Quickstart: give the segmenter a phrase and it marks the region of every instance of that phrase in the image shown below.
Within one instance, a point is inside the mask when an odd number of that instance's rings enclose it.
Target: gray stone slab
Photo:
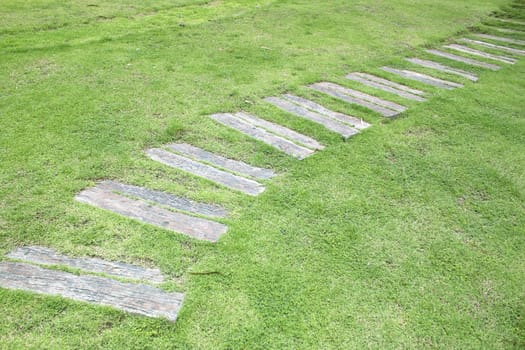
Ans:
[[[344,87],[331,83],[323,82],[319,82],[321,83],[316,83],[309,86],[312,89],[324,93],[333,97],[349,103],[359,105],[369,109],[378,113],[386,117],[391,117],[396,116],[399,112],[369,102],[362,99],[356,98],[344,93],[345,89]]]
[[[414,64],[424,67],[437,70],[443,72],[460,76],[472,81],[477,81],[478,77],[474,74],[466,71],[454,68],[432,61],[415,58],[407,58],[406,60]]]
[[[170,211],[169,210],[151,205],[141,200],[134,200],[117,194],[102,188],[94,187],[80,192],[75,198],[80,202],[88,204],[100,208],[159,227],[187,235],[193,238],[215,242],[227,231],[227,226],[220,223],[204,219]]]
[[[175,196],[161,191],[151,190],[142,187],[124,184],[113,181],[107,180],[98,184],[98,187],[111,191],[117,192],[126,195],[136,197],[178,210],[211,217],[226,217],[227,211],[220,206],[195,202],[182,197]]]
[[[140,280],[155,283],[162,283],[164,279],[159,269],[152,269],[143,267],[120,262],[113,262],[95,258],[84,257],[78,258],[74,258],[63,255],[50,248],[37,246],[26,246],[17,248],[5,256],[10,258],[43,265],[62,265],[94,273],[103,273],[111,276],[136,280]]]
[[[168,293],[154,287],[141,284],[123,283],[112,279],[95,276],[77,275],[61,271],[50,270],[28,264],[9,262],[0,262],[0,287],[16,290],[21,290],[50,295],[59,296],[79,301],[108,306],[124,311],[145,316],[159,318],[165,318],[171,321],[175,321],[179,310],[183,302],[184,294],[180,293]]]
[[[501,68],[500,66],[484,62],[461,56],[456,55],[449,53],[437,50],[425,50],[426,52],[437,56],[464,63],[469,65],[483,68],[488,69],[495,71],[499,70]]]
[[[158,148],[156,149],[150,149],[145,152],[152,159],[168,166],[185,171],[189,173],[209,180],[227,187],[250,195],[255,196],[263,192],[265,188],[263,185],[253,180],[242,177],[193,160],[167,151],[163,149]]]
[[[460,40],[460,41],[489,48],[502,51],[513,54],[521,56],[525,56],[525,50],[522,50],[504,46],[501,45],[497,45],[490,43],[482,41],[469,39],[467,38],[463,38],[458,40]]]
[[[503,37],[485,34],[473,34],[474,36],[485,39],[502,42],[509,43],[517,45],[525,45],[525,40],[521,40],[510,38]]]
[[[273,170],[256,167],[240,161],[229,159],[188,144],[168,144],[167,147],[178,153],[198,161],[208,163],[214,166],[222,168],[231,172],[237,173],[248,177],[252,177],[260,179],[271,179],[275,174]]]
[[[407,70],[402,70],[396,69],[389,67],[381,67],[385,71],[405,78],[410,79],[433,86],[440,88],[449,89],[454,89],[458,87],[463,87],[463,85],[458,83],[448,81],[440,79],[424,74]]]
[[[347,79],[361,83],[368,86],[382,90],[386,92],[392,93],[404,98],[421,102],[425,101],[426,99],[418,95],[413,94],[393,87],[389,83],[388,85],[380,83],[375,80],[370,80],[364,77],[358,73],[351,73],[346,75]]]
[[[281,96],[287,100],[298,105],[310,110],[338,121],[342,123],[348,124],[359,130],[361,130],[370,127],[370,124],[356,117],[333,111],[328,109],[323,106],[312,101],[301,97],[289,94],[285,94]]]
[[[361,77],[370,81],[372,81],[378,83],[382,85],[388,86],[398,90],[404,91],[414,95],[424,96],[426,94],[423,91],[406,86],[386,79],[369,74],[360,72],[354,72],[356,73],[351,73],[353,74]]]
[[[213,114],[209,117],[224,125],[234,129],[251,137],[267,144],[287,154],[299,159],[303,159],[313,154],[314,150],[304,147],[284,138],[269,132],[262,128],[256,127],[242,119],[228,113]]]
[[[276,97],[269,97],[264,100],[283,110],[298,116],[314,122],[319,124],[323,126],[327,129],[331,131],[335,132],[339,134],[346,139],[358,133],[359,131],[346,124],[341,123],[337,121],[310,110],[283,99]]]
[[[462,45],[452,44],[450,45],[443,46],[446,48],[473,55],[485,58],[494,60],[508,64],[515,64],[516,60],[512,58],[504,56],[496,55],[491,54],[470,48]]]

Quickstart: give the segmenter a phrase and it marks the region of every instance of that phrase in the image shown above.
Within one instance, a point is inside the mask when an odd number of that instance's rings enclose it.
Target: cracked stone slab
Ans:
[[[491,54],[481,51],[470,48],[462,45],[454,44],[449,44],[451,45],[446,45],[443,47],[450,49],[461,52],[481,57],[494,60],[508,64],[514,64],[518,61],[514,59],[506,56],[496,55]]]
[[[463,85],[458,83],[436,78],[428,75],[412,71],[395,69],[390,67],[382,67],[381,69],[387,72],[409,79],[417,81],[433,86],[440,88],[449,89],[449,90],[454,89],[459,87],[463,87]]]
[[[472,81],[478,81],[479,78],[474,74],[466,71],[454,68],[432,61],[415,58],[407,58],[406,60],[412,63],[423,67],[437,70],[443,72],[457,75]]]
[[[525,45],[525,40],[521,40],[517,39],[503,37],[485,34],[473,34],[474,36],[485,39],[502,42],[514,44],[519,45]]]
[[[53,249],[45,247],[35,246],[28,246],[24,247],[19,247],[6,255],[9,258],[21,260],[32,263],[44,265],[61,265],[89,272],[98,273],[103,273],[110,276],[145,281],[158,284],[163,282],[164,278],[159,269],[152,269],[120,262],[113,262],[100,259],[87,257],[75,258],[70,257],[58,253]]]
[[[405,90],[407,89],[401,89],[397,87],[394,87],[394,84],[400,86],[398,87],[403,87],[403,85],[388,81],[388,80],[377,77],[367,74],[354,72],[346,75],[347,79],[358,82],[371,87],[379,89],[386,92],[392,93],[401,97],[412,100],[422,102],[427,100],[419,95],[421,94],[414,94]],[[381,80],[389,82],[388,83],[380,82]]]
[[[483,68],[488,69],[495,71],[499,70],[501,68],[500,66],[484,62],[461,56],[456,55],[449,53],[437,50],[425,50],[427,53],[459,62],[464,63],[469,65]]]
[[[256,167],[237,160],[233,160],[223,157],[188,144],[169,144],[166,146],[175,152],[198,161],[208,163],[214,166],[222,168],[231,172],[237,173],[247,177],[252,177],[260,179],[271,179],[275,174],[273,170]]]
[[[109,190],[95,186],[95,187],[84,190],[75,197],[77,201],[91,205],[133,219],[162,228],[183,234],[193,238],[215,242],[227,231],[227,226],[220,223],[171,211],[163,208],[151,205],[144,201],[131,199],[115,193]]]
[[[264,99],[269,103],[285,111],[324,126],[328,130],[338,133],[345,139],[346,139],[358,133],[359,131],[348,125],[344,124],[303,107],[286,100],[276,97],[269,97]]]
[[[253,180],[242,177],[193,160],[159,148],[146,150],[146,153],[151,159],[173,168],[179,169],[199,177],[201,177],[234,190],[242,192],[246,194],[254,196],[258,195],[264,191],[265,187],[261,184]]]
[[[495,44],[490,43],[478,40],[474,40],[466,38],[461,38],[463,39],[459,39],[459,41],[468,43],[493,49],[498,50],[517,55],[524,56],[525,56],[525,50],[522,50]]]
[[[168,293],[154,287],[142,284],[124,283],[112,279],[95,276],[80,275],[59,271],[46,269],[29,264],[9,262],[0,262],[0,287],[15,290],[21,290],[48,295],[59,296],[87,303],[109,306],[127,312],[157,318],[165,318],[171,321],[175,321],[185,295],[181,293]]]
[[[303,159],[313,154],[314,150],[305,147],[297,144],[287,139],[269,132],[263,128],[257,127],[247,122],[243,119],[239,118],[232,114],[227,113],[212,114],[210,118],[224,125],[234,129],[248,136],[265,143],[281,151],[298,159]]]

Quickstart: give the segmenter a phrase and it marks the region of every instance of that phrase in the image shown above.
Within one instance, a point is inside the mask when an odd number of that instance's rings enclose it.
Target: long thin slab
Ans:
[[[377,79],[370,80],[368,77],[371,75],[361,75],[361,73],[351,73],[346,75],[347,79],[361,83],[368,86],[382,90],[386,92],[392,93],[404,98],[421,102],[425,101],[426,99],[418,95],[413,94],[397,88],[392,87],[391,84],[384,84],[376,81],[383,78],[375,77]]]
[[[395,74],[402,77],[413,80],[433,86],[440,88],[449,89],[454,89],[459,87],[463,87],[463,85],[458,83],[436,78],[428,75],[412,71],[395,69],[390,67],[382,67],[383,70],[390,73]]]
[[[525,27],[525,22],[517,20],[507,19],[493,17],[492,19],[505,23],[517,24],[518,25],[524,25]]]
[[[142,187],[124,184],[113,181],[107,180],[98,184],[97,186],[106,190],[115,192],[153,202],[181,211],[212,217],[224,217],[227,215],[227,211],[220,206],[195,202],[182,197],[175,196],[161,191],[151,190]]]
[[[327,129],[339,134],[346,139],[360,132],[346,124],[341,123],[337,121],[326,117],[318,113],[312,111],[288,101],[277,97],[269,97],[264,99],[275,106],[283,110],[298,116],[314,122],[319,124],[323,126]]]
[[[466,38],[461,38],[460,41],[468,43],[485,47],[498,50],[504,51],[508,53],[514,54],[516,55],[525,56],[525,50],[522,50],[495,44],[490,43],[478,40],[474,40]]]
[[[519,34],[524,34],[525,32],[525,31],[516,30],[512,29],[504,28],[495,27],[491,27],[493,30],[504,33]]]
[[[75,197],[77,201],[91,205],[100,208],[159,227],[187,235],[193,238],[215,242],[227,231],[227,226],[220,223],[204,219],[170,211],[159,207],[153,206],[141,200],[134,200],[117,194],[102,188],[94,187],[85,190],[81,192]]]
[[[106,261],[101,259],[84,257],[80,258],[73,258],[58,253],[53,249],[45,247],[35,246],[28,246],[17,248],[5,256],[10,258],[43,265],[62,265],[78,269],[89,272],[102,273],[111,276],[136,280],[140,280],[155,283],[161,283],[165,280],[159,269],[152,269],[120,262],[116,262]]]
[[[525,45],[525,40],[521,40],[517,39],[503,37],[485,34],[473,34],[474,36],[485,39],[502,42],[514,44],[519,45]]]
[[[499,70],[501,67],[497,65],[484,62],[476,60],[462,56],[455,55],[450,53],[437,50],[432,50],[424,50],[428,53],[437,56],[464,63],[469,65],[483,68],[488,69],[495,71]]]
[[[404,91],[414,95],[424,96],[426,92],[404,85],[373,75],[366,73],[358,72],[352,73],[352,74],[360,77],[367,80],[378,83],[382,85],[388,86],[398,90]]]
[[[454,44],[449,44],[451,45],[446,45],[443,47],[450,49],[461,52],[485,58],[494,60],[508,64],[515,64],[516,60],[512,58],[504,56],[490,54],[485,52],[473,49],[462,45]]]
[[[386,117],[392,117],[398,115],[399,113],[398,111],[392,110],[375,104],[362,99],[356,98],[349,95],[345,93],[346,88],[332,83],[324,82],[319,82],[321,83],[316,83],[309,86],[312,89],[321,92],[349,103],[359,105],[363,107],[367,108],[380,114]]]
[[[0,262],[0,287],[16,290],[21,290],[50,295],[60,296],[79,301],[108,306],[124,311],[151,317],[160,317],[175,321],[184,298],[184,293],[168,293],[156,288],[141,284],[123,283],[112,279],[95,276],[77,275],[61,271],[51,270],[28,264],[11,262]]]
[[[175,152],[198,161],[208,163],[214,166],[222,168],[232,172],[240,174],[244,176],[257,178],[258,179],[269,179],[276,175],[273,170],[256,167],[240,161],[229,159],[188,144],[169,144],[166,146]]]
[[[313,154],[314,150],[304,147],[282,137],[276,135],[265,130],[265,129],[254,126],[240,118],[239,118],[232,114],[226,113],[221,113],[212,115],[209,117],[224,125],[234,129],[251,137],[267,144],[287,154],[299,159],[303,159]]]
[[[472,81],[477,81],[478,77],[474,74],[466,71],[450,67],[433,61],[425,60],[417,58],[407,58],[406,60],[412,63],[423,67],[437,70],[443,72],[460,76]]]

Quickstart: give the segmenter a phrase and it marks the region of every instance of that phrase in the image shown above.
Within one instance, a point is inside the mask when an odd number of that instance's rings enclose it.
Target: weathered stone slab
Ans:
[[[168,166],[185,171],[192,174],[209,180],[227,187],[234,190],[240,191],[247,194],[255,196],[263,192],[265,188],[263,185],[253,180],[242,177],[220,170],[216,168],[158,148],[156,149],[150,149],[145,152],[152,159]]]
[[[312,89],[326,94],[344,101],[353,104],[359,105],[365,107],[382,115],[386,117],[392,117],[400,113],[394,110],[389,109],[359,98],[356,98],[345,93],[346,88],[332,83],[324,82],[319,82],[321,83],[316,83],[309,86]]]
[[[95,276],[82,275],[80,276],[62,271],[50,270],[28,264],[9,262],[0,262],[0,287],[16,290],[21,290],[50,295],[59,296],[79,301],[108,306],[124,311],[145,316],[166,318],[171,321],[175,321],[179,310],[183,302],[184,294],[180,293],[168,293],[156,288],[141,284],[123,283],[112,279]]]
[[[485,34],[473,34],[474,36],[485,39],[502,42],[514,44],[519,45],[525,45],[525,40],[521,40],[517,39],[503,37]]]
[[[516,60],[512,58],[504,56],[496,55],[491,54],[470,48],[462,45],[452,44],[450,45],[443,46],[446,48],[473,55],[490,59],[494,60],[508,64],[515,64]]]
[[[463,77],[472,81],[477,81],[478,77],[472,73],[462,70],[454,68],[432,61],[415,58],[407,58],[406,60],[414,64],[424,67],[437,70],[443,72],[457,75]]]
[[[356,117],[333,111],[328,109],[323,106],[312,101],[301,97],[289,94],[285,94],[281,96],[287,100],[298,105],[310,110],[338,121],[345,124],[348,124],[359,130],[361,130],[370,127],[370,124]]]
[[[406,86],[386,79],[369,74],[365,73],[357,72],[351,73],[364,79],[378,83],[382,85],[388,86],[394,88],[394,89],[404,91],[414,95],[424,96],[426,94],[423,91]]]
[[[257,178],[260,179],[271,179],[275,174],[273,170],[256,167],[253,166],[240,161],[229,159],[204,150],[200,148],[187,144],[169,144],[166,146],[178,153],[198,161],[208,163],[214,166],[222,168],[232,172],[240,174],[244,176]]]
[[[405,78],[410,79],[433,86],[446,89],[453,89],[459,87],[463,87],[463,85],[458,83],[448,81],[440,79],[424,74],[407,70],[402,70],[396,69],[389,67],[382,67],[383,70],[393,74],[395,74]]]
[[[493,49],[498,50],[504,51],[513,54],[523,56],[525,56],[525,50],[522,50],[504,46],[500,45],[497,45],[490,43],[482,41],[469,39],[467,38],[461,38],[460,41],[468,43],[485,47]]]
[[[326,117],[318,113],[312,111],[288,101],[280,98],[274,97],[269,97],[264,100],[283,110],[319,124],[323,126],[327,129],[339,134],[346,139],[358,133],[358,130],[353,128],[346,124],[341,123],[337,121]]]
[[[437,50],[424,50],[428,53],[432,54],[436,56],[442,57],[459,62],[461,62],[469,65],[483,68],[488,69],[495,71],[499,70],[501,68],[500,66],[484,62],[461,56],[456,55],[449,53]]]
[[[299,159],[303,159],[313,154],[314,150],[298,145],[291,141],[267,131],[265,129],[254,126],[246,121],[231,114],[225,113],[218,114],[210,115],[211,118],[224,125],[230,127],[251,137],[267,144],[287,154]]]
[[[215,242],[227,231],[227,226],[216,222],[183,214],[170,211],[159,207],[153,206],[141,200],[134,200],[117,194],[102,188],[94,187],[83,191],[76,196],[76,200],[97,207],[111,211],[115,213],[159,227],[181,233],[194,238],[204,240]]]
[[[368,86],[382,90],[386,92],[392,93],[404,98],[421,102],[426,100],[426,99],[418,95],[413,94],[393,87],[392,86],[383,84],[376,81],[365,78],[358,73],[351,73],[346,75],[347,79],[361,83]]]
[[[80,258],[74,258],[63,255],[50,248],[36,246],[18,247],[5,256],[10,258],[43,265],[62,265],[94,273],[103,273],[111,276],[136,280],[140,280],[155,283],[162,283],[164,279],[159,269],[153,269],[142,267],[120,262],[116,262],[106,261],[101,259],[84,257]]]

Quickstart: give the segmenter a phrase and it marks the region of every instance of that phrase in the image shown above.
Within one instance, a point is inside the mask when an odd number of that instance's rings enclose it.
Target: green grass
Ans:
[[[15,1],[0,1],[0,255],[19,245],[42,244],[72,255],[89,255],[160,267],[169,280],[162,288],[187,292],[177,323],[125,314],[112,309],[27,293],[0,289],[0,347],[10,349],[119,348],[258,349],[433,349],[504,349],[525,347],[525,180],[524,59],[495,73],[426,55],[423,50],[466,35],[469,27],[492,34],[525,39],[525,35],[497,33],[487,25],[489,13],[524,18],[523,1],[493,0],[306,1],[115,1],[68,2],[33,0],[22,5]],[[216,245],[200,242],[75,202],[74,195],[98,180],[110,178],[228,207],[228,232]],[[255,165],[274,168],[280,175],[267,183],[267,192],[254,199],[150,161],[142,150],[170,141],[187,142]],[[328,148],[300,162],[211,121],[205,114],[243,109],[316,138]],[[345,142],[317,125],[281,112],[260,99],[286,90],[312,98],[333,109],[363,117],[374,126]],[[324,79],[367,91],[411,107],[398,118],[389,121],[367,110],[354,107],[304,88],[308,84]],[[434,93],[427,103],[411,103],[390,94],[371,90],[342,78],[351,71],[371,72]],[[377,69],[384,65],[404,67],[464,83],[464,89],[442,91],[396,77]],[[481,75],[476,85],[455,76],[437,74],[402,61],[404,57],[428,58]],[[220,274],[194,275],[207,270]]]

